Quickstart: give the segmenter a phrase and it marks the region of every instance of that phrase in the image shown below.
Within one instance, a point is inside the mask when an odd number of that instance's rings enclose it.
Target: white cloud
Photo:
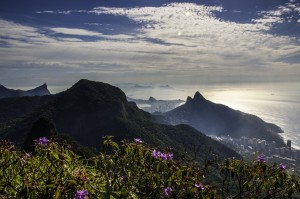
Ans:
[[[98,37],[102,39],[115,40],[119,41],[122,40],[127,40],[134,39],[137,37],[130,35],[120,34],[110,35],[106,35],[98,32],[86,30],[85,29],[71,28],[55,27],[57,28],[48,28],[55,33],[59,33],[67,35],[86,36]],[[66,39],[62,39],[60,40],[71,41],[80,41],[73,38],[70,38]]]
[[[38,30],[35,28],[27,26],[25,26],[8,21],[0,19],[0,37],[3,37],[17,39],[24,39],[29,37],[34,38],[39,37]]]
[[[138,79],[143,80],[160,79],[164,81],[183,81],[188,82],[198,78],[204,78],[210,81],[226,81],[235,77],[251,76],[255,80],[265,74],[283,75],[300,74],[300,70],[297,65],[277,61],[282,58],[300,51],[300,47],[295,43],[293,38],[267,34],[266,30],[270,30],[270,23],[277,22],[281,19],[279,12],[271,16],[270,13],[262,13],[262,18],[251,23],[242,24],[220,20],[215,16],[215,12],[223,12],[222,7],[208,7],[194,4],[180,3],[174,3],[159,7],[127,8],[116,8],[100,7],[93,9],[88,13],[97,15],[106,14],[128,17],[131,21],[139,25],[132,34],[126,34],[106,35],[102,33],[83,29],[62,27],[50,28],[53,32],[69,35],[90,36],[100,38],[96,41],[90,42],[73,38],[57,38],[55,34],[47,35],[41,33],[39,29],[9,22],[4,20],[0,21],[0,38],[12,46],[8,48],[0,48],[0,71],[2,66],[31,68],[52,68],[70,72],[75,71],[81,74],[111,74],[105,77],[115,77],[117,82],[121,74],[123,78],[130,77],[134,81]],[[149,75],[146,79],[143,74]]]
[[[48,10],[44,11],[38,11],[34,13],[41,14],[70,14],[73,12],[70,10],[65,11],[59,10],[54,11]]]
[[[58,38],[59,41],[63,41],[72,42],[83,42],[83,40],[75,38]]]
[[[286,21],[287,19],[290,20],[294,17],[293,14],[300,15],[300,3],[299,3],[295,1],[290,1],[290,3],[285,3],[284,5],[280,6],[279,5],[276,9],[268,11],[263,11],[259,13],[262,17],[263,18],[253,20],[253,22],[260,23],[271,28],[274,24],[278,23],[282,23]],[[283,15],[288,15],[288,14],[292,15],[288,18],[285,16]]]
[[[73,28],[68,28],[58,27],[56,28],[48,28],[52,31],[56,33],[59,33],[71,35],[90,36],[100,36],[103,34],[96,32],[83,29]]]
[[[103,14],[124,15],[137,22],[145,25],[140,31],[145,38],[158,39],[166,43],[171,44],[173,53],[178,55],[178,57],[192,55],[188,57],[196,66],[196,63],[204,63],[207,65],[223,65],[223,66],[248,62],[254,64],[262,64],[259,62],[270,61],[278,56],[284,55],[289,52],[280,49],[291,43],[292,38],[275,36],[264,33],[265,30],[269,30],[270,27],[264,23],[248,24],[241,24],[232,22],[222,21],[214,16],[214,12],[222,12],[222,7],[209,7],[192,4],[180,4],[174,3],[163,7],[148,7],[127,9],[121,8],[111,8],[101,7],[95,8],[92,12],[96,14]],[[296,45],[294,51],[298,48]]]

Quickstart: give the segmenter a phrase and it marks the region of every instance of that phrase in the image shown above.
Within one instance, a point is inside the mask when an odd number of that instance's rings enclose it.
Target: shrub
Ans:
[[[247,163],[243,161],[230,158],[226,159],[221,167],[220,172],[223,180],[222,187],[222,198],[247,198],[251,199],[264,198],[291,198],[295,192],[300,190],[299,178],[288,174],[285,172],[286,166],[282,164],[277,165],[275,162],[272,166],[268,165],[263,156],[259,156],[258,158],[251,163]]]
[[[223,182],[220,188],[211,186],[203,183],[204,176],[211,175],[203,169],[208,166],[174,159],[170,149],[160,150],[146,144],[140,139],[136,139],[132,142],[124,140],[120,146],[110,136],[104,138],[103,151],[90,159],[85,159],[73,153],[69,146],[43,137],[36,141],[35,152],[31,154],[16,150],[13,144],[7,141],[0,141],[0,198],[71,198],[79,199],[96,198],[276,198],[290,198],[294,192],[299,191],[299,179],[286,173],[283,165],[276,165],[270,166],[263,161],[255,161],[251,163],[247,163],[241,160],[227,159],[218,167]]]

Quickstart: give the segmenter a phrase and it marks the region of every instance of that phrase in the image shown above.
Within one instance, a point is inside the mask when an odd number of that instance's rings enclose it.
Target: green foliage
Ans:
[[[1,167],[0,176],[0,195],[11,198],[71,198],[80,182],[74,177],[72,172],[83,167],[82,161],[66,146],[59,146],[56,142],[52,142],[46,146],[37,144],[35,150],[35,154],[30,154],[18,151],[16,151],[11,143],[2,140],[0,151],[1,158],[0,169]]]
[[[103,197],[113,196],[117,198],[159,198],[164,197],[164,188],[171,187],[173,191],[169,197],[177,197],[181,198],[185,197],[194,198],[214,198],[214,193],[210,186],[206,186],[204,190],[197,189],[194,183],[202,183],[203,174],[202,170],[188,163],[171,160],[165,160],[158,158],[156,158],[152,155],[154,148],[140,143],[135,143],[124,141],[121,149],[115,142],[111,141],[111,137],[106,137],[104,144],[104,153],[94,158],[95,164],[95,168],[98,172],[100,170],[104,171],[97,177],[93,179],[97,180],[95,184],[100,188],[95,190],[101,190],[101,188],[105,187]],[[114,152],[110,155],[105,155],[109,149]],[[103,187],[99,186],[103,182]],[[104,177],[102,173],[105,173]],[[95,193],[97,196],[97,191]]]
[[[289,198],[295,192],[300,190],[298,178],[290,175],[276,166],[270,166],[263,162],[246,163],[240,160],[226,159],[219,167],[223,183],[222,189],[203,184],[204,178],[210,175],[207,171],[207,164],[201,165],[172,159],[172,155],[167,158],[155,155],[159,150],[137,139],[133,142],[125,141],[120,145],[113,141],[111,135],[104,138],[102,152],[86,160],[73,153],[69,145],[53,140],[39,139],[35,145],[35,152],[31,154],[16,150],[13,144],[7,141],[0,141],[0,198],[73,198],[78,190],[88,190],[88,198],[255,198]],[[171,154],[170,149],[164,149],[159,154]]]
[[[295,192],[300,190],[300,183],[299,179],[285,172],[285,166],[280,166],[275,163],[271,166],[266,163],[260,156],[259,159],[251,163],[247,163],[243,161],[234,159],[226,159],[224,163],[221,167],[221,176],[223,177],[222,192],[222,196],[225,198],[247,198],[251,199],[258,198],[290,198]]]

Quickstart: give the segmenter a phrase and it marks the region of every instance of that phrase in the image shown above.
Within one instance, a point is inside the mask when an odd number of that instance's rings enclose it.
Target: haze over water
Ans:
[[[175,85],[167,89],[160,86],[153,86],[153,88],[135,89],[131,89],[124,87],[122,88],[129,97],[143,99],[147,99],[151,96],[160,99],[181,99],[185,100],[188,96],[193,96],[196,91],[199,91],[207,99],[211,101],[229,106],[231,108],[256,115],[267,122],[273,123],[281,127],[285,131],[281,135],[285,140],[289,139],[292,140],[292,146],[296,148],[300,148],[300,125],[299,121],[300,111],[300,83],[271,83],[269,84],[231,85],[189,86]]]

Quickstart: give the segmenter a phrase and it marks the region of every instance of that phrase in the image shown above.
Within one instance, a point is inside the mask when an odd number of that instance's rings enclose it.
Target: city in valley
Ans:
[[[258,155],[263,155],[266,159],[268,163],[272,164],[275,162],[283,162],[289,166],[292,171],[298,172],[300,167],[300,160],[299,162],[300,154],[300,150],[292,147],[292,140],[287,140],[286,147],[277,147],[275,141],[269,142],[268,141],[255,138],[248,138],[244,136],[240,138],[233,138],[229,136],[221,136],[209,135],[214,139],[219,141],[232,148],[242,155],[246,159],[250,160],[254,160]]]

